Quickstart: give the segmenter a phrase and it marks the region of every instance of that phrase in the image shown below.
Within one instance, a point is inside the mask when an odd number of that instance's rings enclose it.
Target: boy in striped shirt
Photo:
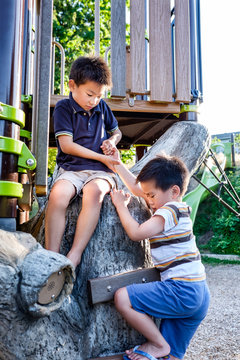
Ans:
[[[160,271],[162,281],[143,284],[134,284],[118,290],[115,294],[115,304],[117,309],[130,325],[145,336],[148,342],[127,351],[123,359],[140,360],[153,360],[165,358],[172,359],[183,359],[186,350],[197,328],[207,313],[209,302],[209,292],[206,280],[205,270],[200,258],[200,254],[196,245],[195,238],[192,232],[192,223],[190,217],[190,210],[186,203],[182,202],[182,197],[186,191],[189,178],[189,173],[184,163],[178,158],[161,155],[147,163],[140,172],[137,178],[121,164],[115,167],[116,171],[132,193],[145,199],[153,212],[152,217],[140,225],[131,215],[127,206],[130,200],[130,195],[114,189],[110,194],[124,228],[131,240],[138,241],[149,238],[153,263]],[[151,317],[162,319],[159,331]]]

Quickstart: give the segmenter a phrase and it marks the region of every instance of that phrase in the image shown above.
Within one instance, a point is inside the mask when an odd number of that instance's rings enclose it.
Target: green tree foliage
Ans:
[[[57,148],[49,148],[48,159],[48,175],[52,177],[56,164]]]
[[[239,236],[240,230],[240,219],[226,208],[216,199],[210,195],[200,206],[199,209],[194,226],[194,231],[198,241],[200,235],[206,234],[210,230],[212,231],[213,235],[206,245],[201,247],[214,253],[223,254],[235,254],[240,255],[240,240]],[[238,195],[240,195],[240,184],[239,180],[240,170],[236,170],[235,172],[229,172],[228,176]],[[232,207],[240,213],[240,210],[230,196],[225,191],[221,197]]]

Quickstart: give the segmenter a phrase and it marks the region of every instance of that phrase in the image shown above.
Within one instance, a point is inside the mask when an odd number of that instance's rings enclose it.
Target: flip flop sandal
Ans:
[[[156,358],[150,354],[147,353],[141,350],[139,350],[137,349],[141,346],[139,345],[138,345],[134,347],[133,352],[135,353],[143,356],[150,360],[165,360],[170,359],[170,356],[168,355],[160,358]],[[126,355],[124,355],[123,358],[125,360],[132,360]]]

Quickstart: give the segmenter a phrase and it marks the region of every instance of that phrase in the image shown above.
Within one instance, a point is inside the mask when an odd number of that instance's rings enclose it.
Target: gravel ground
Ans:
[[[206,265],[207,279],[211,295],[211,301],[208,313],[206,317],[199,327],[189,347],[184,360],[240,360],[240,265],[220,265],[214,266]]]

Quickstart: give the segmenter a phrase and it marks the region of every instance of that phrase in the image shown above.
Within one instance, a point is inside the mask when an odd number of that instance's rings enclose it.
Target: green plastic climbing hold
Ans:
[[[11,121],[17,124],[22,128],[25,126],[25,113],[20,109],[18,109],[14,107],[0,102],[0,119]]]
[[[23,194],[23,189],[22,184],[16,182],[6,181],[2,181],[1,179],[0,184],[0,196],[12,197],[17,198],[21,198]]]

